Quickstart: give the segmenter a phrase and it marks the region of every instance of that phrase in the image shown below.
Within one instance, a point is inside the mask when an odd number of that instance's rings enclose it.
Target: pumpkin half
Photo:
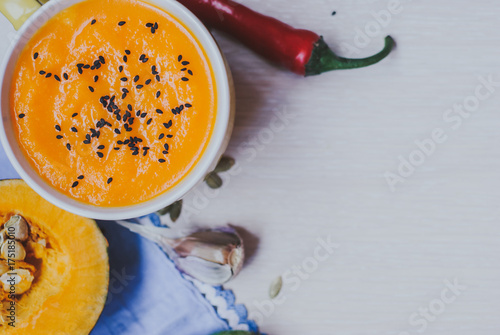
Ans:
[[[1,180],[0,185],[0,279],[1,317],[0,334],[88,334],[94,326],[104,306],[108,289],[109,269],[107,250],[107,242],[94,221],[67,212],[54,206],[39,196],[22,180]]]

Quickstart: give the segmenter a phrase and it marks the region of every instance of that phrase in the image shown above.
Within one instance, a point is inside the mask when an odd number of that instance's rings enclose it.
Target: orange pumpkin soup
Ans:
[[[213,73],[203,49],[189,30],[173,16],[153,6],[138,0],[86,0],[59,13],[40,28],[21,53],[11,87],[11,110],[20,146],[36,171],[50,184],[62,192],[82,202],[100,206],[125,206],[149,200],[172,188],[194,167],[207,146],[213,130],[216,116],[216,89]]]

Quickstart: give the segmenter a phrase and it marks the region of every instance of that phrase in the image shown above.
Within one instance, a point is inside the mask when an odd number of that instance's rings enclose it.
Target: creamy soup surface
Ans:
[[[132,205],[152,199],[175,186],[196,165],[207,146],[214,127],[216,116],[216,89],[213,73],[204,51],[190,31],[173,16],[147,3],[136,0],[88,0],[72,6],[53,17],[33,36],[20,55],[11,87],[11,110],[19,143],[35,170],[52,186],[75,199],[88,204],[110,207]]]

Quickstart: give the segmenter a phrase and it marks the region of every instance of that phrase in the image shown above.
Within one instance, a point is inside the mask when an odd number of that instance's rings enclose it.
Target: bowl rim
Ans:
[[[157,7],[166,12],[182,23],[197,40],[200,46],[204,51],[213,71],[217,90],[217,108],[215,124],[208,144],[198,161],[177,185],[149,200],[134,205],[114,207],[101,207],[76,200],[64,194],[41,178],[21,151],[17,140],[13,135],[9,96],[13,71],[19,54],[26,44],[44,23],[61,11],[75,4],[87,0],[51,0],[34,13],[24,24],[18,32],[15,39],[9,47],[0,67],[0,139],[9,160],[23,180],[33,189],[45,199],[57,206],[69,212],[79,215],[96,219],[109,220],[114,220],[135,218],[150,214],[176,201],[181,198],[203,180],[206,174],[212,169],[223,152],[232,128],[233,87],[230,72],[226,65],[224,57],[212,35],[197,17],[181,4],[173,0],[139,0]]]

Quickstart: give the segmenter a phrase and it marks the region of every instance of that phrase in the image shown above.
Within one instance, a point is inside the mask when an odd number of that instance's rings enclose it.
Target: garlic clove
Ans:
[[[162,227],[147,226],[123,221],[117,221],[117,223],[140,235],[157,243],[162,249],[173,261],[179,270],[203,282],[215,285],[219,285],[226,282],[236,275],[241,269],[244,262],[244,254],[243,241],[234,228],[230,227],[223,227],[215,229],[204,229],[192,232],[186,236],[180,237],[173,232],[170,228]]]
[[[220,264],[212,262],[193,256],[188,256],[184,258],[179,257],[174,260],[174,262],[179,269],[190,276],[210,285],[220,285],[230,280],[233,276],[233,272],[228,264]]]

